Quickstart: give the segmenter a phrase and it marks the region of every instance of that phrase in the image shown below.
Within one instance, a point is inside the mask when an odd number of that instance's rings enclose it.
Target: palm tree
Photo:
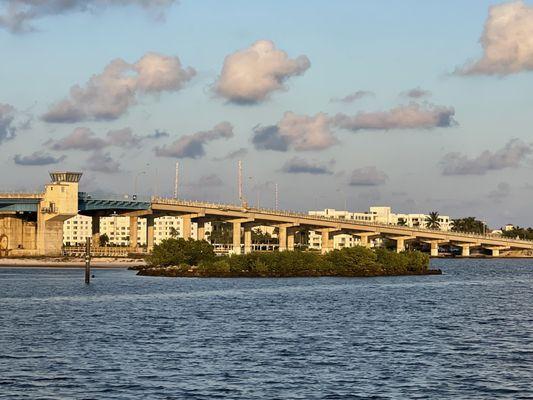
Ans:
[[[437,211],[431,211],[425,220],[427,228],[436,230],[440,229],[439,214]]]

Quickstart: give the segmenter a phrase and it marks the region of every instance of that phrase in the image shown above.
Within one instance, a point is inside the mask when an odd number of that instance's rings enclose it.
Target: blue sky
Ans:
[[[39,188],[50,169],[84,170],[83,189],[131,194],[136,174],[143,194],[172,194],[175,161],[180,161],[183,197],[230,202],[236,201],[237,158],[220,160],[230,153],[242,148],[249,202],[272,207],[274,199],[273,183],[279,183],[281,208],[303,210],[311,208],[343,207],[345,199],[351,210],[364,210],[370,205],[389,205],[401,212],[427,212],[435,210],[453,217],[476,215],[495,227],[509,222],[533,226],[533,211],[529,205],[533,192],[531,145],[531,99],[533,46],[509,28],[496,24],[499,13],[510,12],[518,24],[532,22],[531,2],[452,1],[180,1],[156,10],[136,6],[104,7],[97,0],[90,13],[81,9],[61,10],[27,21],[34,31],[16,32],[0,28],[0,47],[4,53],[0,69],[0,104],[12,106],[14,138],[0,142],[1,186],[7,190]],[[179,58],[182,68],[193,67],[196,74],[171,90],[136,92],[135,103],[112,119],[63,123],[43,121],[43,117],[57,103],[68,98],[71,86],[85,88],[92,75],[99,74],[117,57],[132,66],[148,52]],[[238,103],[219,88],[226,57],[250,49],[257,40],[268,40],[291,61],[304,55],[311,63],[282,78],[283,90],[269,90],[264,99]],[[302,150],[292,141],[284,151],[257,149],[251,141],[259,128],[273,127],[283,140],[293,140],[283,123],[288,110],[301,118],[291,125],[303,139],[312,134],[303,119],[323,113],[337,144]],[[338,126],[334,117],[340,113],[352,118],[361,113],[383,125],[383,114],[413,103],[429,113],[453,108],[452,122],[443,124],[403,126],[387,114],[387,126],[360,127],[352,131]],[[56,144],[78,128],[88,129],[105,141],[107,132],[129,128],[132,135],[142,137],[160,131],[170,135],[159,139],[142,139],[133,146],[105,145],[99,150],[69,150]],[[489,48],[505,57],[505,46],[512,46],[514,40],[523,47],[524,59],[512,60],[517,67],[511,71],[502,60],[474,64],[485,55],[480,40],[491,23],[507,37],[504,44],[488,42]],[[204,154],[175,153],[175,157],[158,157],[154,147],[167,148],[175,141],[198,132],[215,132],[216,138],[203,142]],[[225,120],[233,126],[231,138],[220,136],[214,127]],[[358,91],[374,92],[350,103],[332,101]],[[416,87],[432,93],[424,98],[409,98],[403,93]],[[25,165],[24,157],[39,151],[37,165]],[[289,167],[296,163],[309,169],[310,173]],[[496,14],[493,21],[488,17],[491,5]],[[6,0],[19,6],[25,7],[24,1]],[[99,168],[108,161],[113,168]],[[453,74],[458,67],[467,72]],[[451,164],[449,153],[457,153]],[[401,108],[396,115],[410,111]]]

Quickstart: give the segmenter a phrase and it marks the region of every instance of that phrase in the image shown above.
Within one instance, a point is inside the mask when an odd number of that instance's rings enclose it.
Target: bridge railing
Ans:
[[[364,221],[345,219],[315,215],[311,215],[301,212],[263,208],[245,207],[233,204],[215,203],[157,197],[152,197],[151,201],[155,203],[171,205],[177,205],[224,210],[257,213],[280,216],[284,216],[303,219],[314,220],[320,220],[337,223],[341,222],[349,224],[384,228],[393,226],[397,229],[404,230],[408,233],[413,231],[437,234],[441,233],[445,234],[448,232],[421,227],[410,227],[393,224],[385,224],[372,221]],[[481,234],[469,232],[463,232],[449,231],[452,235],[475,239],[488,239],[497,240],[508,243],[523,243],[532,244],[533,240],[523,239],[514,239],[491,234]]]
[[[44,193],[34,192],[27,193],[17,192],[1,192],[0,195],[0,199],[38,199],[43,198],[45,194]]]

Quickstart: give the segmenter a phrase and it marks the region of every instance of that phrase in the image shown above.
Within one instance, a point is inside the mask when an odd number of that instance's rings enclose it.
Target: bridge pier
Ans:
[[[470,255],[470,250],[471,244],[462,244],[458,245],[460,246],[462,250],[461,252],[461,256],[465,257],[469,257]]]
[[[510,248],[511,247],[499,246],[495,246],[493,247],[486,247],[487,249],[491,251],[492,258],[493,257],[500,257],[500,251],[505,250],[509,250]]]
[[[190,240],[191,236],[192,228],[192,220],[190,215],[183,215],[181,216],[182,222],[182,237],[186,240]]]
[[[374,232],[360,232],[362,233],[357,233],[353,236],[357,236],[358,237],[360,241],[360,245],[367,248],[370,248],[370,237],[375,236],[376,236],[376,233]]]
[[[248,254],[252,252],[252,226],[248,224],[244,224],[244,254]]]
[[[241,254],[241,222],[237,221],[236,222],[232,222],[233,230],[232,228],[233,244],[233,253],[236,254]]]
[[[92,242],[93,246],[99,246],[100,232],[100,214],[98,213],[96,214],[91,216],[91,228],[92,228],[91,232]]]
[[[397,241],[396,242],[396,252],[399,253],[400,253],[406,250],[405,243],[406,241],[411,240],[416,238],[412,236],[404,236],[402,237],[395,237],[390,239]]]
[[[129,238],[130,249],[132,252],[136,252],[138,248],[138,217],[136,216],[130,216],[130,224],[129,234],[130,232]]]
[[[150,215],[146,217],[146,223],[147,225],[146,234],[147,252],[150,253],[153,251],[154,245],[154,233],[155,217],[152,215]]]
[[[205,240],[205,222],[203,221],[198,221],[197,224],[197,240]]]
[[[288,228],[287,233],[287,250],[290,251],[294,251],[295,247],[295,236],[297,229],[295,228]]]
[[[321,254],[325,254],[333,250],[334,248],[334,242],[332,234],[332,232],[336,230],[331,228],[321,229]]]
[[[433,240],[430,244],[431,247],[430,254],[433,257],[438,257],[439,253],[439,243],[434,241]]]

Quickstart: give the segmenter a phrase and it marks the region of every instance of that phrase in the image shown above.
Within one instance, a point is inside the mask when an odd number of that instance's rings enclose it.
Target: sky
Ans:
[[[281,209],[302,210],[332,208],[365,211],[371,205],[390,205],[396,212],[423,213],[434,211],[454,217],[476,216],[495,228],[510,223],[533,227],[533,136],[531,131],[533,118],[533,1],[465,1],[297,0],[277,1],[213,0],[0,0],[0,191],[39,190],[48,179],[48,171],[61,170],[83,171],[81,190],[106,193],[172,196],[176,161],[180,164],[179,196],[183,198],[231,203],[238,202],[237,163],[242,159],[246,200],[251,204],[274,208],[276,183]]]

